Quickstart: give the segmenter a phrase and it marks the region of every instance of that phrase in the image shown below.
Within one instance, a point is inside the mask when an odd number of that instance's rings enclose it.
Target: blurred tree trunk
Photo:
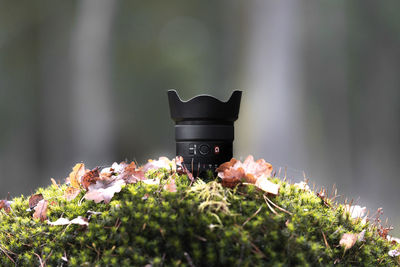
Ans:
[[[74,158],[78,161],[82,160],[90,164],[96,164],[112,159],[114,155],[114,136],[112,116],[113,110],[112,100],[113,96],[111,88],[111,65],[110,56],[111,32],[116,2],[107,0],[87,0],[78,2],[76,23],[73,29],[72,36],[71,54],[72,60],[72,108],[71,112],[72,116],[73,152]]]
[[[284,166],[288,165],[294,167],[306,166],[306,158],[302,152],[304,152],[304,132],[302,99],[303,91],[301,78],[300,53],[299,45],[300,39],[300,14],[299,3],[291,1],[249,1],[247,48],[244,67],[245,77],[244,82],[251,90],[245,92],[242,105],[241,117],[250,124],[238,127],[241,138],[238,151],[245,154],[252,154],[269,159],[273,158],[276,166]]]

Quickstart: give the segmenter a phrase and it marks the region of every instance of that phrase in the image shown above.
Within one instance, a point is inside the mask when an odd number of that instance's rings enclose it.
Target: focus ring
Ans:
[[[234,127],[231,125],[175,125],[175,137],[176,141],[182,141],[203,140],[215,140],[234,141]]]

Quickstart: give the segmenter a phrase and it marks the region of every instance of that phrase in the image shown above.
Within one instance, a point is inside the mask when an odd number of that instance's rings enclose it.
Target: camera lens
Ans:
[[[198,175],[202,172],[208,170],[214,171],[221,164],[231,159],[233,155],[232,147],[234,138],[234,122],[238,117],[242,91],[234,91],[227,102],[223,102],[209,95],[199,95],[187,101],[182,101],[175,90],[169,90],[168,95],[170,111],[171,116],[175,123],[176,154],[183,157],[185,165],[193,172]]]

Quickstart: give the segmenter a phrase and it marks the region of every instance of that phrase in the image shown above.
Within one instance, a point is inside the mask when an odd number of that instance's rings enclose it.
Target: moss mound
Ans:
[[[149,264],[153,266],[255,266],[263,265],[278,266],[325,266],[334,265],[393,266],[398,264],[398,258],[389,256],[388,252],[395,246],[377,234],[377,227],[368,222],[364,224],[359,220],[352,219],[344,207],[316,194],[275,178],[271,180],[281,185],[278,196],[267,195],[250,185],[236,187],[232,189],[222,187],[217,179],[204,182],[199,179],[192,185],[186,175],[176,177],[177,192],[163,191],[163,185],[151,185],[140,182],[124,186],[122,190],[114,196],[109,204],[99,203],[82,199],[83,193],[71,201],[66,201],[63,194],[67,187],[54,185],[36,190],[49,201],[47,214],[49,221],[53,222],[62,217],[71,220],[80,216],[89,219],[88,227],[74,224],[53,226],[32,217],[33,212],[29,210],[28,198],[23,196],[13,199],[10,213],[0,210],[0,261],[2,266],[144,266]],[[359,233],[366,229],[363,240],[357,242],[347,251],[338,244],[344,233]],[[164,169],[151,174],[167,179],[170,174]]]

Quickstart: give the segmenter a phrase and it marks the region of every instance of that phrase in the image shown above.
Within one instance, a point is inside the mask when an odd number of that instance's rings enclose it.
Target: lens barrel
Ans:
[[[230,160],[233,156],[234,124],[238,117],[242,92],[240,91],[234,91],[227,102],[223,102],[209,95],[199,95],[187,101],[182,101],[175,90],[168,90],[168,95],[171,118],[175,121],[176,156],[183,156],[185,164],[189,170],[198,175],[202,172],[208,170],[214,171],[221,164]]]

